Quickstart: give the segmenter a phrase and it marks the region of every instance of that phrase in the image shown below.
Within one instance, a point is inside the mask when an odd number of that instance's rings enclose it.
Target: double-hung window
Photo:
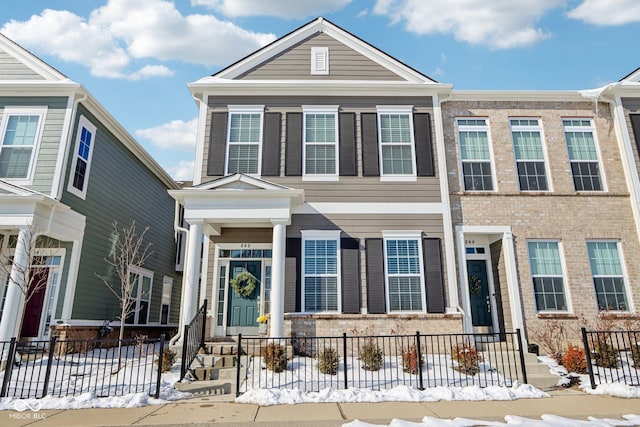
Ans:
[[[422,252],[420,233],[400,235],[385,234],[384,244],[387,297],[387,307],[390,312],[423,311],[426,305],[424,287]]]
[[[151,271],[135,267],[130,267],[129,276],[131,287],[130,301],[132,305],[132,309],[124,322],[128,324],[148,324],[153,278],[153,274]]]
[[[412,107],[407,107],[403,106],[395,107],[388,106],[386,107],[378,107],[378,130],[380,149],[380,161],[381,177],[396,177],[403,178],[416,176],[416,166],[415,157],[414,136],[412,118]]]
[[[626,282],[619,250],[619,244],[615,241],[592,241],[587,243],[589,257],[597,301],[599,310],[629,311],[627,299]]]
[[[76,141],[73,162],[71,166],[71,174],[68,186],[68,191],[84,199],[86,196],[87,188],[96,132],[96,127],[87,120],[84,116],[80,116],[76,137]]]
[[[337,106],[317,107],[310,107],[304,106],[304,134],[303,138],[304,148],[304,159],[303,163],[304,167],[304,176],[309,177],[338,177],[338,131]]]
[[[4,111],[0,134],[0,178],[14,180],[21,183],[28,184],[32,181],[38,149],[42,135],[42,129],[45,121],[46,107],[38,108],[26,108],[6,107]]]
[[[603,191],[603,186],[600,174],[599,158],[594,135],[594,128],[591,120],[587,119],[566,119],[562,121],[568,149],[575,190],[578,191]]]
[[[528,250],[534,291],[534,295],[537,311],[541,312],[550,311],[568,311],[568,304],[565,289],[565,277],[560,253],[559,242],[555,241],[528,241]]]
[[[260,175],[261,171],[262,129],[264,106],[229,106],[229,115],[227,150],[226,174],[240,173],[252,175]]]
[[[305,230],[301,231],[303,242],[303,312],[335,312],[340,311],[340,236],[340,231],[326,231]]]
[[[548,186],[546,171],[544,150],[542,140],[542,129],[538,119],[511,119],[510,122],[518,176],[520,191],[548,191]]]
[[[493,185],[492,166],[489,139],[489,127],[487,119],[458,119],[457,123],[463,174],[464,191],[491,191],[494,189]]]

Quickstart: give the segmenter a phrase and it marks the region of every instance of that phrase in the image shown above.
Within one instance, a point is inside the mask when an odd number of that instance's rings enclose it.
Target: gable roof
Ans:
[[[26,49],[21,46],[0,32],[0,49],[20,62],[47,81],[70,81],[70,79],[58,70],[46,63]]]
[[[618,81],[621,82],[640,82],[640,66],[633,71]]]
[[[235,173],[192,187],[192,189],[205,190],[232,189],[271,190],[293,190],[293,189],[244,174],[240,173]]]
[[[409,83],[438,84],[438,82],[382,51],[324,18],[319,17],[269,44],[211,76],[199,80],[194,84],[212,82],[223,80],[233,80],[248,71],[291,48],[302,41],[319,32],[324,33],[342,43],[371,60],[401,77]]]

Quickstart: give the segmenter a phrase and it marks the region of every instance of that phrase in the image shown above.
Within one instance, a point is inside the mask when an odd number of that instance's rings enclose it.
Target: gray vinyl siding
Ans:
[[[4,51],[0,51],[0,80],[6,81],[7,80],[44,80],[44,77],[43,77],[31,69],[15,58]]]
[[[627,128],[629,131],[630,140],[635,162],[636,163],[636,167],[640,172],[640,153],[639,151],[640,141],[637,141],[633,130],[633,126],[630,118],[630,114],[640,114],[640,98],[623,98],[622,102],[625,112],[625,117]]]
[[[26,186],[31,189],[37,191],[47,194],[51,192],[59,150],[62,142],[61,140],[68,100],[68,97],[0,97],[0,121],[4,116],[4,111],[5,107],[47,107],[45,121],[42,136],[35,161],[35,171],[32,185]],[[0,134],[0,139],[4,136]]]
[[[430,120],[433,120],[432,99],[425,97],[290,97],[285,96],[264,98],[252,96],[242,97],[224,96],[209,99],[209,109],[206,120],[205,141],[210,141],[212,112],[226,112],[228,105],[265,105],[265,112],[280,112],[282,121],[280,152],[280,176],[264,176],[265,180],[286,186],[305,190],[305,201],[310,202],[410,202],[440,203],[441,197],[439,177],[417,177],[415,181],[381,181],[380,176],[363,176],[362,151],[361,113],[376,113],[376,106],[387,105],[413,105],[416,112],[429,113]],[[302,113],[302,105],[338,105],[341,113],[351,112],[355,114],[356,154],[356,176],[340,176],[338,181],[315,181],[305,180],[300,176],[290,176],[292,158],[288,159],[287,138],[288,131],[287,113]],[[218,175],[207,175],[209,150],[209,143],[205,144],[202,182],[206,182],[215,179]],[[433,153],[433,164],[437,165],[438,159],[434,148]],[[432,133],[435,126],[431,123]]]
[[[134,219],[139,231],[149,226],[145,241],[152,244],[150,257],[142,267],[153,272],[153,281],[149,311],[149,324],[157,323],[159,319],[163,276],[174,277],[169,323],[177,323],[180,310],[181,278],[175,271],[175,245],[173,228],[174,214],[174,200],[168,195],[166,186],[130,152],[99,122],[81,106],[74,120],[73,139],[68,155],[72,156],[75,151],[75,136],[79,115],[83,115],[97,127],[90,172],[87,183],[86,201],[66,191],[71,171],[72,157],[67,164],[62,202],[86,217],[86,225],[72,315],[73,319],[115,320],[119,313],[119,303],[117,299],[96,275],[110,275],[109,269],[104,259],[109,255],[114,220],[121,226],[128,227]]]
[[[239,79],[268,80],[309,79],[317,80],[403,80],[401,77],[324,33],[317,33],[280,54],[257,66],[239,77]],[[311,75],[311,47],[328,47],[329,53],[329,75]]]

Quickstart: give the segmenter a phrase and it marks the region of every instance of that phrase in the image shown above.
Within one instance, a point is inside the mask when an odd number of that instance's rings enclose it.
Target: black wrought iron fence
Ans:
[[[607,383],[622,383],[633,386],[640,386],[640,331],[587,331],[586,328],[581,328],[586,357],[588,372],[592,389],[600,384]]]
[[[205,348],[205,333],[206,323],[207,301],[205,298],[203,305],[198,310],[190,323],[184,326],[182,341],[183,341],[182,348],[181,371],[180,380],[182,380],[186,375],[191,364],[200,350]]]
[[[162,363],[162,355],[164,351],[164,335],[156,339],[138,338],[122,340],[122,351],[120,360],[118,354],[118,340],[58,340],[56,336],[47,341],[17,342],[15,338],[8,342],[0,342],[1,358],[1,382],[0,397],[39,398],[49,395],[56,397],[73,396],[89,392],[99,397],[120,396],[127,394],[144,392],[159,398]]]
[[[321,390],[325,388],[346,389],[352,387],[379,390],[404,385],[419,389],[441,386],[512,386],[516,381],[527,383],[521,336],[519,331],[501,334],[498,340],[494,334],[443,334],[423,335],[418,332],[414,335],[359,336],[323,337],[267,338],[238,336],[238,352],[240,361],[237,365],[237,395],[252,389],[299,389],[307,392]]]

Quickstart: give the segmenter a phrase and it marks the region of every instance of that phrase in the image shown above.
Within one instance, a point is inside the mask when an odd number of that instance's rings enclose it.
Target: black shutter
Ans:
[[[415,113],[413,117],[414,133],[416,156],[417,172],[417,176],[435,176],[435,172],[433,158],[433,146],[432,142],[430,117],[429,113]]]
[[[640,114],[630,114],[630,118],[632,126],[635,139],[636,147],[638,151],[639,155],[640,153]]]
[[[286,238],[285,280],[285,291],[284,312],[301,312],[301,238]]]
[[[445,313],[445,295],[442,265],[442,256],[440,239],[436,238],[423,238],[423,251],[425,274],[427,306],[428,313]]]
[[[227,128],[227,113],[214,113],[212,114],[207,167],[207,176],[222,176],[225,172],[225,152]]]
[[[302,176],[302,113],[287,113],[286,118],[286,154],[285,175],[290,176]]]
[[[265,113],[265,119],[263,136],[262,159],[262,167],[261,176],[279,176],[280,172],[280,155],[281,133],[281,115],[279,112]]]
[[[378,238],[365,239],[366,259],[366,265],[367,271],[366,275],[367,283],[367,307],[368,313],[375,314],[384,314],[386,311],[386,304],[384,272],[384,264],[383,239]]]
[[[356,151],[355,118],[355,117],[355,113],[339,113],[339,176],[357,176]]]
[[[341,248],[341,262],[342,308],[342,312],[356,314],[360,313],[360,273],[359,240],[351,238],[342,238],[340,242]]]
[[[377,123],[377,113],[361,113],[361,123],[362,145],[363,176],[380,176],[379,165]]]

